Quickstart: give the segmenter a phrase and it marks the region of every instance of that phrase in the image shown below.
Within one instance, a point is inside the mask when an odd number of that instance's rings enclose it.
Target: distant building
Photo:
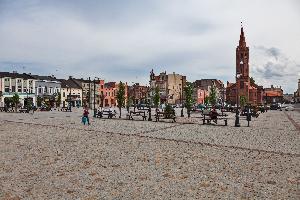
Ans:
[[[133,99],[134,102],[133,103],[137,105],[140,104],[144,104],[148,103],[148,97],[149,87],[147,86],[143,86],[138,83],[136,83],[131,86],[128,86],[128,96]]]
[[[294,101],[296,102],[300,102],[300,78],[298,81],[298,88],[296,92],[294,94]]]
[[[58,98],[58,95],[60,95],[61,86],[61,82],[54,77],[53,75],[51,76],[46,76],[32,75],[31,73],[27,74],[27,75],[33,79],[35,79],[35,94],[37,98],[39,97],[43,99],[44,102],[49,103],[50,106],[53,107],[57,104],[54,102],[56,102]]]
[[[283,103],[283,89],[282,91],[281,87],[274,87],[272,84],[270,88],[264,88],[264,100],[266,104],[279,103]]]
[[[202,80],[197,80],[193,83],[194,85],[195,91],[198,95],[199,90],[197,89],[200,89],[200,93],[202,92],[204,96],[208,96],[212,86],[214,86],[216,89],[217,103],[222,104],[225,100],[225,88],[223,83],[221,80],[213,79],[200,79]],[[202,97],[198,100],[204,102],[204,98],[203,100]]]
[[[35,87],[35,81],[36,81],[33,77],[29,76],[26,74],[20,74],[16,72],[11,73],[9,72],[0,72],[0,107],[4,107],[5,98],[12,97],[16,92],[19,96],[21,105],[23,106],[27,105],[28,101],[33,103],[34,105],[36,104]]]
[[[114,107],[118,105],[117,99],[117,95],[119,84],[115,82],[110,82],[104,83],[104,80],[101,80],[100,83],[100,90],[99,88],[100,94],[100,98],[102,102],[102,106],[100,103],[100,107]],[[124,83],[125,89],[125,104],[126,104],[128,96],[128,88],[127,83]]]
[[[74,107],[75,106],[83,106],[82,103],[82,88],[71,76],[68,80],[60,79],[59,79],[61,83],[61,106],[66,107],[70,105]]]
[[[196,104],[204,104],[205,102],[205,97],[206,99],[209,95],[209,91],[208,91],[204,89],[198,88],[194,88],[193,100],[194,99],[196,100]]]
[[[294,102],[294,95],[292,94],[285,93],[287,94],[283,94],[283,102],[286,103],[290,103]]]
[[[246,98],[246,102],[251,104],[254,105],[262,104],[263,102],[263,87],[261,86],[256,85],[255,83],[250,81],[249,72],[249,47],[246,46],[246,43],[243,28],[242,26],[239,42],[239,44],[236,49],[236,71],[238,75],[238,77],[236,77],[236,83],[231,83],[227,82],[226,95],[226,102],[233,105],[237,103],[237,99],[239,101],[242,96]]]
[[[183,101],[184,97],[184,92],[183,90],[186,84],[186,76],[181,75],[173,73],[174,74],[166,74],[166,72],[162,72],[157,77],[152,70],[150,73],[150,90],[149,95],[150,93],[150,99],[152,100],[155,93],[155,88],[158,87],[160,92],[160,98],[161,96],[160,102],[163,103],[175,104],[179,104]]]
[[[87,105],[89,107],[93,109],[94,107],[94,99],[95,101],[95,108],[97,108],[99,106],[100,102],[100,96],[99,92],[100,86],[100,80],[96,80],[82,79],[84,78],[78,79],[70,77],[71,78],[79,85],[81,86],[82,90],[82,102],[83,106]],[[95,92],[95,96],[94,98],[94,94]],[[95,91],[94,89],[95,87]]]

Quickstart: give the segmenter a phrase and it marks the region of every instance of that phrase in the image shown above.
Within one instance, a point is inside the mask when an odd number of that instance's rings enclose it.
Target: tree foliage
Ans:
[[[20,98],[18,94],[16,92],[12,98],[12,102],[15,106],[15,110],[17,113],[17,109],[19,102],[20,104]]]
[[[216,105],[217,101],[217,93],[215,85],[212,85],[210,88],[209,99],[209,101],[212,105]]]
[[[193,95],[194,89],[193,84],[191,83],[187,83],[186,87],[184,88],[185,96],[185,106],[187,109],[188,113],[188,117],[190,117],[190,111],[194,103]]]
[[[204,104],[207,105],[208,105],[210,101],[209,98],[210,100],[209,96],[206,96],[204,99]]]
[[[10,107],[12,103],[12,98],[10,97],[6,97],[5,96],[4,101],[6,107]]]
[[[155,107],[158,108],[158,107],[160,103],[160,92],[158,86],[157,88],[156,86],[155,91],[153,98],[153,102]]]
[[[255,84],[255,81],[253,77],[250,77],[250,82],[251,84]]]
[[[121,108],[125,106],[125,86],[123,82],[122,84],[121,80],[118,86],[118,89],[116,97],[117,98],[118,106],[120,113],[119,118],[121,118]]]
[[[165,115],[166,118],[170,118],[171,116],[175,114],[175,112],[173,108],[170,104],[166,104],[165,110],[164,108],[165,113],[166,117]]]
[[[247,98],[244,96],[240,96],[240,106],[243,107],[245,106],[247,102]]]
[[[61,101],[61,94],[59,91],[56,96],[57,97],[56,100],[56,107],[60,107]]]
[[[41,107],[42,105],[43,98],[39,96],[37,98],[37,107]]]

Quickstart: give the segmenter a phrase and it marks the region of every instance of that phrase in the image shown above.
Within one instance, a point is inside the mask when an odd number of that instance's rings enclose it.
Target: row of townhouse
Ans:
[[[116,94],[117,96],[118,83],[112,82],[105,83],[104,80],[100,80],[76,79],[71,76],[67,79],[58,79],[52,75],[53,76],[46,76],[34,75],[30,73],[24,73],[22,74],[15,72],[0,72],[0,107],[5,107],[5,98],[11,98],[16,92],[20,98],[20,103],[22,107],[27,105],[28,102],[32,102],[35,106],[39,106],[38,104],[39,100],[53,107],[59,106],[64,107],[71,105],[72,106],[82,106],[86,105],[91,108],[96,107],[112,107],[117,106]],[[125,84],[125,95],[126,101],[128,94],[128,87],[126,82]]]

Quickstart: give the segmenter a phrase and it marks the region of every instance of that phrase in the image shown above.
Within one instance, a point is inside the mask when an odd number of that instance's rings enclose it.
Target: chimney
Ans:
[[[69,76],[69,79],[72,79],[72,76]]]
[[[17,74],[17,71],[13,71],[13,74]]]

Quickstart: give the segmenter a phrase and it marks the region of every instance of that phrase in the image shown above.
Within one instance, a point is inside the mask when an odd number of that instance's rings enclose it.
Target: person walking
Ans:
[[[89,113],[87,105],[86,107],[85,105],[83,113],[83,117],[85,117],[88,123],[88,125],[90,125],[89,116],[88,117]],[[84,122],[84,124],[85,124],[85,123]]]

